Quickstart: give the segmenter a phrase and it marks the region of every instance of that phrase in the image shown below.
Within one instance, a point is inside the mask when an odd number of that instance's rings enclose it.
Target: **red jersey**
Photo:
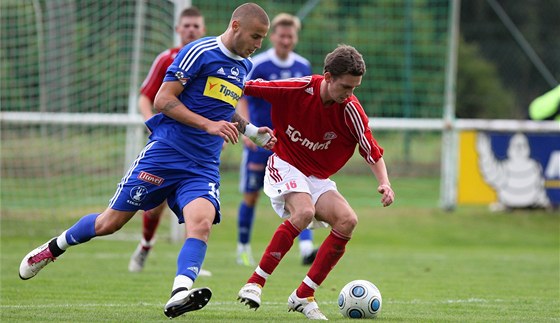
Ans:
[[[320,74],[305,77],[270,81],[259,79],[245,82],[244,94],[262,98],[271,103],[271,116],[275,134],[278,140],[273,149],[279,157],[294,166],[307,176],[313,176],[324,179],[329,177],[341,169],[352,156],[358,144],[360,155],[370,164],[377,162],[383,156],[383,149],[379,146],[374,138],[368,125],[369,121],[367,116],[356,96],[353,95],[341,104],[323,105],[320,95],[320,86],[324,77]]]
[[[172,63],[178,52],[180,51],[181,47],[168,49],[158,55],[152,64],[148,74],[141,87],[140,92],[148,97],[153,104],[156,95],[159,89],[163,82],[167,69]]]

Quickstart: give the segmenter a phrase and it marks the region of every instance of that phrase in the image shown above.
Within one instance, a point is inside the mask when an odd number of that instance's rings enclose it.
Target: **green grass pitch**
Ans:
[[[376,320],[389,322],[560,322],[560,294],[559,215],[550,212],[534,211],[518,211],[510,213],[489,213],[486,207],[459,207],[453,214],[438,210],[439,181],[432,179],[392,179],[398,200],[389,208],[381,208],[373,176],[345,176],[334,177],[340,189],[357,211],[360,221],[345,255],[315,294],[322,310],[331,321],[350,321],[339,314],[336,301],[340,288],[353,279],[367,279],[378,285],[383,297],[383,310]],[[163,219],[157,241],[143,273],[133,275],[127,271],[128,261],[140,235],[141,221],[140,213],[116,235],[96,239],[84,245],[73,248],[30,281],[21,281],[17,273],[19,262],[27,252],[72,225],[82,213],[73,218],[1,217],[1,249],[0,322],[94,322],[167,322],[162,309],[168,299],[176,267],[176,257],[181,245],[169,242],[169,219]],[[216,322],[287,322],[307,320],[300,313],[287,313],[286,299],[306,275],[307,268],[300,265],[296,244],[268,281],[263,292],[263,305],[255,312],[236,302],[236,294],[254,269],[235,264],[237,204],[239,197],[235,174],[225,174],[221,188],[223,217],[222,223],[213,227],[204,268],[213,272],[212,278],[200,277],[194,285],[212,288],[213,298],[204,309],[178,317],[173,321]],[[253,250],[257,259],[280,221],[271,209],[264,195],[259,204],[253,237]],[[318,244],[328,233],[327,229],[315,231],[315,240]]]

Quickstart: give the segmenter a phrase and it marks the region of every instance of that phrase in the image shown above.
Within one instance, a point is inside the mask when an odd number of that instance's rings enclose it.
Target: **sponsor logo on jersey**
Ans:
[[[230,104],[235,107],[242,94],[242,89],[236,85],[225,80],[216,77],[210,76],[207,80],[204,92],[203,94],[208,97],[214,98]]]
[[[314,91],[313,93],[313,87],[308,87],[310,88],[306,88],[304,91],[309,94],[312,95],[313,95]]]
[[[137,177],[139,179],[146,182],[159,186],[164,182],[164,179],[160,177],[153,175],[144,171],[141,171]]]
[[[303,138],[301,132],[297,130],[289,124],[285,132],[290,140],[296,143],[300,143],[303,146],[313,151],[320,150],[328,150],[332,138],[324,142],[313,142],[306,138]]]
[[[186,84],[189,79],[188,77],[185,77],[184,73],[182,71],[178,71],[175,73],[175,77],[180,81],[183,86]]]
[[[225,75],[225,71],[224,71],[223,67],[220,67],[217,71],[216,73],[221,75]]]

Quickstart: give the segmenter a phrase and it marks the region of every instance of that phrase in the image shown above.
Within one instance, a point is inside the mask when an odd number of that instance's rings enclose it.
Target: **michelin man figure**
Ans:
[[[498,160],[494,155],[491,146],[489,137],[485,134],[479,132],[477,140],[477,149],[479,157],[479,168],[484,179],[488,184],[494,188],[498,196],[498,204],[491,205],[491,209],[496,211],[508,209],[521,208],[548,208],[550,204],[545,188],[541,165],[535,160],[530,157],[530,147],[526,136],[521,133],[516,133],[511,137],[507,151],[507,159],[503,160]]]

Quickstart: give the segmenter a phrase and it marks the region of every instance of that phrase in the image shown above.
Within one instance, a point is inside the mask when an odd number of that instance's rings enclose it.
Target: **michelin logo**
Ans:
[[[297,130],[293,127],[289,125],[285,132],[287,134],[288,138],[294,142],[300,142],[301,145],[313,151],[320,150],[326,150],[328,149],[331,142],[331,140],[322,143],[310,141],[310,140],[306,138],[302,138],[302,136],[301,132]]]

